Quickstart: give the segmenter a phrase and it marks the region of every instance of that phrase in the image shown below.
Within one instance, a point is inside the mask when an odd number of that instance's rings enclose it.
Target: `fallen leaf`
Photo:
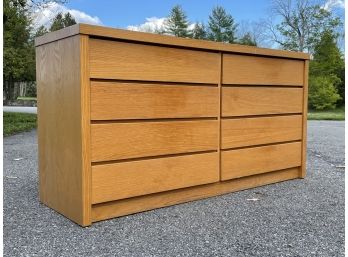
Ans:
[[[260,199],[256,198],[249,198],[251,199],[247,199],[247,201],[258,201]]]
[[[17,179],[19,177],[9,176],[5,176],[6,178],[13,179]]]

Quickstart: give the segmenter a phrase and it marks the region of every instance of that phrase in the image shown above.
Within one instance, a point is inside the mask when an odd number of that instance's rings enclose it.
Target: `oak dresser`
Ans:
[[[82,226],[88,226],[93,222],[152,209],[204,198],[305,176],[306,158],[306,132],[308,77],[308,54],[181,38],[80,24],[68,28],[47,34],[36,39],[36,55],[38,95],[39,182],[40,191],[40,201]]]

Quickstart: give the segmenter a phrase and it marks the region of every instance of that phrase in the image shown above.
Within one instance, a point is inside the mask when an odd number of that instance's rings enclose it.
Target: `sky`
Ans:
[[[236,20],[249,19],[257,19],[262,17],[265,13],[269,3],[269,0],[185,0],[187,1],[179,0],[146,0],[148,1],[134,0],[121,1],[103,0],[96,1],[90,0],[72,0],[66,5],[70,8],[78,9],[91,14],[98,16],[104,25],[114,27],[125,28],[130,25],[138,25],[144,23],[147,18],[155,17],[159,18],[166,17],[169,13],[171,8],[178,3],[185,11],[191,22],[206,21],[213,7],[217,5],[224,6],[232,15]]]
[[[147,31],[147,30],[163,24],[164,19],[169,13],[171,8],[177,4],[181,5],[192,23],[199,22],[207,22],[210,13],[213,7],[219,5],[224,7],[233,17],[237,23],[258,21],[269,16],[271,0],[176,0],[108,0],[70,0],[64,5],[53,3],[43,11],[36,13],[35,22],[35,26],[44,25],[49,26],[53,16],[59,12],[70,12],[78,22],[127,29]],[[337,11],[344,10],[344,0],[324,0],[324,7]]]

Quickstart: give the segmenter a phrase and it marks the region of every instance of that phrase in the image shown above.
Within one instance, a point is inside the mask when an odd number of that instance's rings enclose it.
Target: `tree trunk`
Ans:
[[[12,77],[9,77],[7,81],[4,81],[4,89],[3,93],[4,91],[5,102],[7,103],[12,100],[14,100],[14,82]]]

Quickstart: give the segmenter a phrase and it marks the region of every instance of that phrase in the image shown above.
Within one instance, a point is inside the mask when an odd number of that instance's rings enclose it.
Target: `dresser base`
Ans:
[[[95,222],[112,218],[136,213],[173,205],[211,197],[228,193],[247,189],[265,185],[297,178],[300,178],[301,171],[301,167],[294,168],[286,169],[250,176],[231,180],[181,189],[158,193],[142,196],[125,199],[92,205],[92,222]]]

